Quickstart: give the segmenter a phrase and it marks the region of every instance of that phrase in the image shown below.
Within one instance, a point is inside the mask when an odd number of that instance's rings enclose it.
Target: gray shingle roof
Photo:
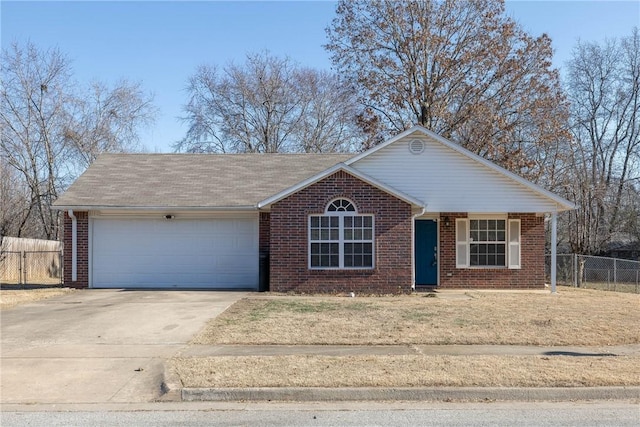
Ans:
[[[198,207],[205,208],[242,207],[254,206],[260,201],[353,156],[355,154],[102,154],[69,188],[52,206],[57,207],[72,208],[89,207],[163,207],[186,208]]]

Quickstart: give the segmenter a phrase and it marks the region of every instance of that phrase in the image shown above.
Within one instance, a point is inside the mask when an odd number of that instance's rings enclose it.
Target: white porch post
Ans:
[[[72,282],[77,282],[77,218],[74,213],[73,210],[69,210],[68,213],[69,216],[72,220],[72,246],[71,250],[72,264]]]
[[[553,212],[551,215],[551,264],[550,268],[551,270],[550,274],[551,280],[551,293],[556,293],[556,283],[557,261],[557,249],[556,251],[557,243],[557,212]]]

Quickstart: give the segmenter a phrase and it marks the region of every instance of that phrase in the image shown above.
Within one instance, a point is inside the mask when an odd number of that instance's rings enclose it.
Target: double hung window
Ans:
[[[494,218],[472,218],[456,219],[456,264],[458,268],[473,267],[499,267],[520,268],[520,219]]]
[[[374,215],[364,215],[358,214],[354,204],[346,199],[338,199],[329,203],[323,215],[310,215],[309,220],[309,267],[313,269],[368,269],[374,267]]]

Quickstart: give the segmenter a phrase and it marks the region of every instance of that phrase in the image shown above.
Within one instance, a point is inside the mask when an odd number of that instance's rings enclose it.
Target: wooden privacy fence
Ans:
[[[11,285],[55,285],[62,284],[63,276],[62,272],[63,266],[63,257],[62,246],[60,242],[34,239],[25,239],[4,237],[0,248],[0,284]]]

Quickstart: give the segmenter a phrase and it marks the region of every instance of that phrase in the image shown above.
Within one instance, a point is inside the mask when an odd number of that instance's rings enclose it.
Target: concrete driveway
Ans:
[[[159,397],[165,362],[190,340],[204,325],[206,321],[218,315],[246,293],[240,292],[86,290],[2,311],[0,315],[1,346],[0,351],[0,403],[82,403],[105,402],[146,402]]]

